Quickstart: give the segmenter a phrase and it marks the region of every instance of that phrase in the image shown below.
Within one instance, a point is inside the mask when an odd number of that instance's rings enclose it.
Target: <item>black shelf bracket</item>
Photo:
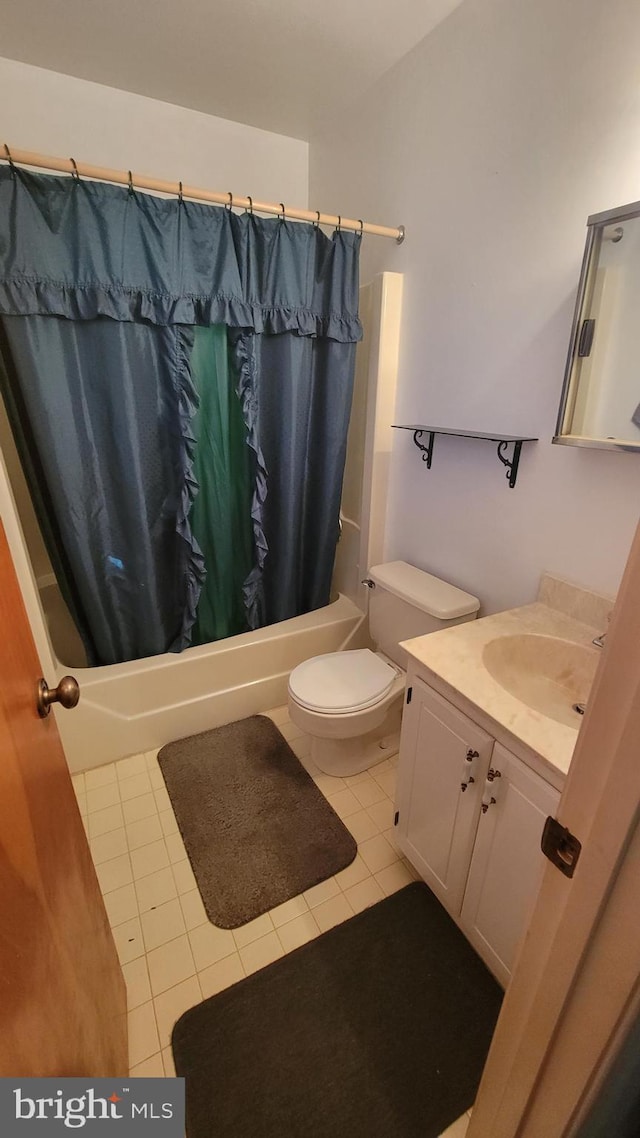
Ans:
[[[431,469],[435,434],[492,441],[497,444],[497,457],[506,469],[505,476],[511,489],[515,487],[519,465],[522,446],[523,442],[537,442],[537,438],[529,436],[514,436],[430,426],[419,424],[392,424],[398,429],[408,430],[412,432],[414,445],[421,451],[422,460],[426,463],[427,469]],[[507,457],[507,449],[512,445],[511,457]]]
[[[422,460],[426,462],[427,469],[431,469],[435,432],[427,432],[420,430],[416,430],[413,435],[413,439],[416,446],[423,452],[421,456]],[[428,444],[424,445],[420,440],[422,436],[428,433],[429,439]]]
[[[523,441],[519,440],[513,443],[513,450],[511,459],[505,457],[505,451],[509,444],[507,441],[500,441],[497,446],[497,455],[499,460],[506,468],[505,476],[508,480],[510,489],[515,486],[516,482],[521,450]]]

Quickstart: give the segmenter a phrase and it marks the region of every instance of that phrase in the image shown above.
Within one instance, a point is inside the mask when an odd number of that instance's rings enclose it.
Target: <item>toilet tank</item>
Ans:
[[[478,598],[404,561],[396,561],[371,567],[369,575],[374,587],[370,590],[369,611],[369,630],[376,647],[401,667],[406,669],[407,653],[399,647],[401,641],[475,619],[480,606]]]

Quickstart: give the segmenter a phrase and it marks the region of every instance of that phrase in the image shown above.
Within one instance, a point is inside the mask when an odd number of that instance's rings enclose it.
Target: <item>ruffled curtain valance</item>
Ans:
[[[158,326],[223,324],[260,333],[292,332],[351,344],[363,338],[358,313],[358,233],[337,231],[330,238],[314,226],[261,217],[172,198],[165,199],[98,182],[36,174],[6,166],[0,168],[0,315],[55,315],[79,321],[104,316],[120,321],[145,321]],[[80,248],[77,234],[85,235]]]

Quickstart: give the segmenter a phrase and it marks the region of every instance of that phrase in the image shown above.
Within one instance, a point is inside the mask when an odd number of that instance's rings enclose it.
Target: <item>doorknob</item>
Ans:
[[[80,691],[77,680],[71,676],[65,676],[60,681],[56,689],[49,689],[44,678],[40,679],[38,684],[37,707],[39,716],[44,718],[50,714],[51,704],[57,702],[67,709],[72,709],[79,703]]]

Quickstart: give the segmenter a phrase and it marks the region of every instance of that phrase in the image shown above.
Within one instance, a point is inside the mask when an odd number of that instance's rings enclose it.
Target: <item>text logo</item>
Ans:
[[[185,1105],[184,1078],[155,1079],[151,1078],[136,1078],[123,1083],[113,1079],[49,1078],[8,1079],[3,1077],[0,1081],[0,1133],[23,1138],[67,1133],[72,1130],[82,1130],[83,1134],[116,1138],[143,1138],[147,1135],[157,1138],[183,1138]]]

